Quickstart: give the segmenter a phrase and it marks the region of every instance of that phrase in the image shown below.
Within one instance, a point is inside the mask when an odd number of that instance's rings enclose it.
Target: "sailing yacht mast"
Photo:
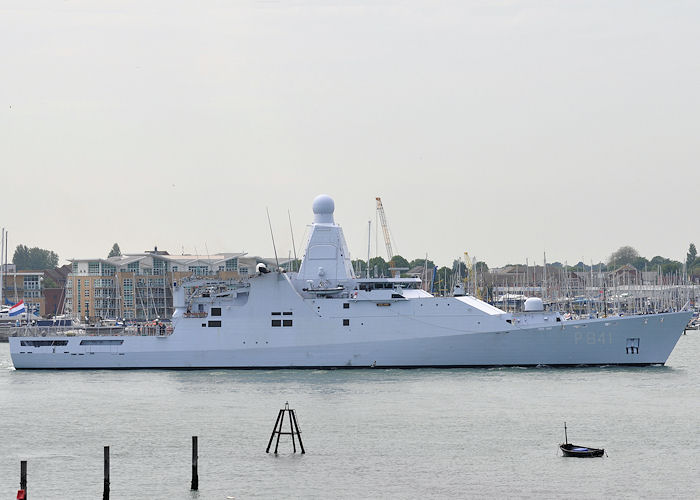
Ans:
[[[2,236],[0,242],[0,305],[4,304],[3,300],[4,284],[4,275],[5,267],[4,263],[5,259],[5,229],[3,226],[2,231]]]

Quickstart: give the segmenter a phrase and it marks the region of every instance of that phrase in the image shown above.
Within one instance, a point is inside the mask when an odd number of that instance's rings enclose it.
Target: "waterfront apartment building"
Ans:
[[[2,299],[3,304],[9,302],[13,304],[23,300],[27,311],[31,312],[37,315],[42,315],[46,314],[45,307],[45,300],[42,292],[44,276],[44,271],[16,271],[13,266],[10,272],[4,270],[2,284],[3,282]]]
[[[70,259],[72,268],[66,282],[65,312],[82,320],[94,321],[98,319],[117,318],[142,321],[169,318],[173,315],[172,283],[190,276],[213,277],[220,279],[237,279],[248,274],[249,269],[238,262],[246,253],[223,253],[205,256],[185,255],[174,255],[156,250],[107,258]]]
[[[63,303],[65,292],[66,277],[69,271],[68,265],[46,270],[16,270],[15,264],[10,264],[0,267],[2,274],[2,298],[0,302],[4,304],[10,303],[14,304],[23,300],[28,311],[44,317],[60,314],[63,310]]]

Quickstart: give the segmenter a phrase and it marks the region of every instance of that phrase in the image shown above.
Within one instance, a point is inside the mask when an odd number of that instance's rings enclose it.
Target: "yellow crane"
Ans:
[[[389,262],[394,257],[393,253],[390,235],[385,213],[382,202],[380,197],[376,197],[376,209],[379,216],[380,223],[382,228]]]
[[[481,296],[478,289],[477,284],[477,279],[474,267],[473,260],[469,256],[468,252],[465,251],[464,253],[466,269],[467,269],[467,275],[465,278],[465,289],[469,288],[466,283],[470,279],[474,285],[472,287],[474,295],[481,300]]]

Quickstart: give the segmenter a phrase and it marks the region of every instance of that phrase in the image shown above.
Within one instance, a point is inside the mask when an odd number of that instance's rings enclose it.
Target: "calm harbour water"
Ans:
[[[19,460],[28,459],[28,492],[31,499],[101,499],[103,445],[111,446],[111,499],[162,498],[186,499],[309,498],[451,498],[520,497],[697,498],[700,494],[700,366],[700,332],[691,332],[681,338],[666,367],[550,369],[546,368],[292,371],[14,371],[7,344],[0,344],[0,498],[15,498],[19,483]],[[292,455],[290,439],[282,437],[279,456],[264,453],[275,419],[286,400],[297,413],[307,455]],[[606,447],[607,459],[562,458],[556,445],[563,440],[563,421],[567,421],[572,443]],[[189,492],[192,435],[199,435],[199,492]]]

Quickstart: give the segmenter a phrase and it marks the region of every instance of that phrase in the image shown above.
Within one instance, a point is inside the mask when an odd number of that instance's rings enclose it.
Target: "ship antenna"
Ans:
[[[210,255],[208,250],[208,246],[206,242],[205,243],[205,250],[207,253],[207,255],[208,265],[211,266],[212,272],[213,270],[213,266],[212,264]]]
[[[271,236],[275,258],[277,269],[278,273],[279,271],[279,263],[277,255],[273,232],[271,224],[271,222],[269,214],[269,209],[266,207],[268,222],[271,234]]]
[[[292,226],[291,217],[289,209],[288,210],[288,216],[289,220],[291,237],[293,246],[294,256],[294,261],[296,264],[297,260],[297,256],[294,239]],[[269,217],[269,212],[268,215]]]
[[[368,244],[367,259],[367,263],[366,276],[368,280],[370,276],[370,272],[369,268],[370,264],[371,244],[371,218],[368,222]]]

